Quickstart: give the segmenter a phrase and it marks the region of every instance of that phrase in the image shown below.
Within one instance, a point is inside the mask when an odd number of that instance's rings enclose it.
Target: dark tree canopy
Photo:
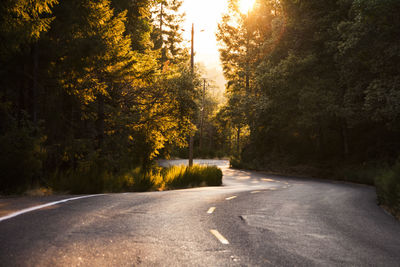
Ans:
[[[286,0],[282,1],[266,0],[257,1],[254,9],[247,14],[241,14],[237,7],[237,0],[230,0],[231,10],[221,21],[217,35],[220,42],[221,59],[228,84],[227,89],[228,103],[220,114],[238,130],[246,124],[249,129],[248,137],[243,136],[243,149],[239,152],[242,162],[255,166],[266,166],[285,161],[288,165],[338,161],[358,163],[375,160],[393,162],[399,155],[400,147],[399,96],[400,88],[399,47],[400,43],[399,22],[400,2],[395,0],[373,1],[348,1]]]
[[[194,114],[197,109],[194,99],[193,76],[187,71],[188,57],[182,38],[178,33],[182,17],[178,11],[181,1],[165,2],[165,14],[162,19],[167,26],[163,31],[163,47],[157,47],[152,36],[157,33],[158,24],[153,21],[152,11],[159,2],[144,0],[135,1],[119,0],[82,0],[60,1],[53,0],[39,1],[26,0],[6,1],[0,3],[0,65],[0,113],[1,121],[0,130],[1,192],[19,191],[38,183],[45,183],[72,172],[83,172],[100,170],[103,174],[118,175],[137,166],[149,171],[152,161],[167,143],[185,147],[187,134],[194,129]],[[161,66],[165,63],[159,61],[161,52],[172,62],[167,70]]]

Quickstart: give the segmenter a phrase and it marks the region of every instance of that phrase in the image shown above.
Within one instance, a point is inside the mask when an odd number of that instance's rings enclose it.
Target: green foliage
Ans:
[[[237,0],[230,0],[231,10],[221,21],[217,35],[220,42],[220,53],[227,85],[228,102],[219,115],[219,125],[229,132],[237,131],[237,158],[242,159],[234,165],[267,167],[283,161],[289,166],[303,165],[322,166],[334,162],[342,166],[373,161],[390,162],[400,154],[399,92],[399,25],[398,13],[400,9],[399,1],[388,0],[382,1],[338,1],[334,0],[324,1],[311,0],[301,1],[286,0],[282,1],[256,1],[255,9],[248,14],[240,14],[236,7]],[[240,130],[242,124],[249,128],[248,142],[242,143],[245,139]]]
[[[400,161],[398,161],[393,167],[384,171],[376,177],[375,182],[378,199],[379,203],[389,208],[395,214],[400,217]]]
[[[151,29],[151,15],[150,8],[152,0],[138,0],[134,1],[128,0],[112,0],[111,3],[117,13],[127,11],[126,18],[126,33],[130,35],[132,46],[132,50],[137,50],[141,52],[144,52],[152,47],[153,45],[150,39]]]
[[[195,130],[194,123],[197,107],[194,101],[196,93],[196,80],[187,67],[188,52],[183,47],[179,32],[179,23],[182,17],[179,11],[180,1],[169,2],[163,18],[167,24],[162,36],[170,63],[160,62],[160,48],[155,48],[151,36],[156,30],[151,12],[155,1],[143,0],[134,1],[114,0],[28,1],[24,0],[6,1],[0,3],[0,73],[1,101],[7,105],[6,116],[13,117],[17,126],[1,125],[0,133],[5,142],[4,151],[11,152],[19,141],[20,146],[7,163],[10,170],[15,169],[22,170],[17,166],[26,165],[25,171],[15,183],[24,187],[28,184],[49,180],[58,188],[73,192],[88,192],[117,191],[128,188],[153,188],[152,182],[148,182],[146,172],[151,172],[152,161],[167,144],[175,144],[180,147],[185,146],[188,133]],[[134,184],[127,186],[130,182],[123,174],[136,166],[142,166],[141,175],[127,175],[134,178]],[[36,146],[46,152],[45,157],[35,157],[35,165],[31,159],[37,152]],[[43,126],[39,136],[34,133],[39,124]]]
[[[158,59],[163,69],[166,68],[170,64],[178,64],[188,60],[188,51],[181,46],[183,42],[182,32],[181,32],[185,14],[179,11],[183,3],[183,0],[156,0],[152,10],[152,21],[154,29],[151,35],[154,45],[154,49],[159,50],[161,55]]]
[[[4,59],[12,55],[16,52],[20,52],[25,49],[27,45],[39,39],[42,33],[48,30],[53,19],[50,15],[51,13],[51,8],[59,2],[56,0],[3,0],[0,4],[0,59]]]

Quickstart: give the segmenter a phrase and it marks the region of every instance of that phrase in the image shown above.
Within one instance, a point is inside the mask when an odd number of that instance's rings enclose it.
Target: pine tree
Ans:
[[[117,13],[127,11],[125,22],[125,33],[130,36],[132,46],[132,50],[137,51],[143,52],[147,50],[152,48],[152,42],[150,36],[152,30],[151,19],[151,4],[152,0],[139,0],[135,1],[129,0],[112,0],[111,4],[114,8]]]
[[[268,42],[273,40],[275,32],[271,30],[272,22],[276,17],[276,13],[272,14],[272,2],[266,1],[258,2],[254,10],[246,14],[242,14],[238,7],[238,1],[234,0],[229,2],[230,9],[228,13],[224,15],[218,26],[217,38],[220,44],[220,57],[223,67],[224,75],[227,82],[228,101],[227,107],[231,112],[227,113],[236,129],[237,144],[239,144],[240,133],[247,124],[252,129],[255,127],[256,105],[261,93],[258,85],[256,81],[256,71],[263,58],[270,48]]]
[[[41,33],[46,31],[49,29],[51,21],[54,19],[51,15],[51,8],[59,1],[55,0],[48,0],[40,1],[36,0],[32,1],[24,0],[5,0],[0,2],[0,57],[3,61],[6,57],[6,56],[17,52],[20,52],[28,46],[39,39]]]
[[[154,45],[154,49],[160,50],[161,55],[159,60],[162,66],[163,65],[168,62],[173,64],[177,64],[186,61],[188,57],[188,51],[182,46],[183,40],[181,27],[184,20],[185,14],[179,11],[183,1],[181,0],[155,0],[153,12],[153,29],[152,38]]]

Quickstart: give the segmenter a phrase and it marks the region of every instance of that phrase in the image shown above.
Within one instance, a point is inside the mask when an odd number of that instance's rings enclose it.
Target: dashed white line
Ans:
[[[62,200],[49,203],[21,210],[2,217],[0,217],[0,222],[29,212],[41,209],[47,207],[70,201],[87,198],[106,195],[104,194],[99,194],[95,195],[91,195],[76,197]]]
[[[215,211],[216,207],[210,207],[208,211],[206,212],[209,214],[211,214]]]
[[[263,178],[260,180],[270,182],[279,182],[272,179],[267,178]]]
[[[237,198],[237,196],[233,196],[226,198],[226,200],[231,200]]]
[[[226,245],[229,244],[229,241],[216,230],[215,229],[211,229],[210,231],[221,243]]]
[[[249,193],[253,194],[256,194],[262,192],[260,191],[253,191]]]

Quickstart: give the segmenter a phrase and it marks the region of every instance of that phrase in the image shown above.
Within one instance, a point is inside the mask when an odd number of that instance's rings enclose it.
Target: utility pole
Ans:
[[[194,66],[194,23],[192,23],[191,38],[191,65],[192,83],[192,90],[194,90],[193,85]],[[193,154],[194,138],[192,133],[190,133],[189,140],[189,167],[192,167],[193,165]]]
[[[245,79],[245,83],[246,93],[249,94],[250,94],[250,73],[249,75],[250,65],[249,50],[250,42],[249,23],[250,9],[249,9],[247,14],[246,23],[246,62]]]
[[[166,61],[166,49],[164,46],[163,32],[164,20],[163,22],[164,16],[164,3],[162,2],[160,2],[160,31],[161,53],[161,70],[163,70],[165,61]]]
[[[204,78],[203,88],[202,97],[202,106],[201,115],[200,130],[200,134],[199,147],[200,151],[202,149],[203,133],[204,121],[205,103],[205,97],[206,83],[206,79]]]
[[[191,36],[191,72],[193,76],[194,73],[194,23],[192,23]]]

